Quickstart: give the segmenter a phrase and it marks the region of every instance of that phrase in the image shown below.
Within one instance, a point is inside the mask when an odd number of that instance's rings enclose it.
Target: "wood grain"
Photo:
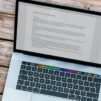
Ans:
[[[101,0],[35,0],[38,1],[46,2],[53,3],[58,3],[59,4],[72,6],[77,7],[88,9],[88,8],[92,10],[94,10],[101,11]],[[6,13],[9,14],[14,14],[15,6],[15,4],[16,0],[0,0],[0,12]]]
[[[0,40],[0,65],[3,66],[7,66],[8,67],[9,66],[12,53],[13,49],[13,43],[8,41],[2,40]]]
[[[2,100],[2,95],[0,95],[0,101]]]
[[[13,15],[9,15],[0,13],[0,38],[4,39],[13,40],[14,36],[14,16]]]
[[[8,69],[9,68],[0,67],[0,91],[1,95],[3,92],[6,80]]]
[[[15,4],[16,0],[0,0],[0,12],[6,13],[9,14],[14,14]]]
[[[101,0],[38,0],[41,1],[46,1],[44,2],[49,1],[47,2],[52,3],[64,5],[71,6],[79,8],[87,9],[97,11],[101,11]]]

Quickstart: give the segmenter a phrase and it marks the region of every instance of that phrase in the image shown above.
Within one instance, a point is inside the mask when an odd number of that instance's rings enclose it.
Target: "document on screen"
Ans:
[[[77,14],[66,10],[66,12],[64,9],[64,13],[62,10],[55,10],[52,8],[47,9],[47,8],[44,7],[30,6],[27,9],[26,23],[25,34],[25,40],[29,40],[27,41],[25,41],[24,49],[30,50],[32,51],[50,55],[58,56],[68,58],[70,58],[82,60],[89,60],[91,50],[92,46],[92,41],[95,28],[95,25],[96,19],[92,17],[81,14]]]

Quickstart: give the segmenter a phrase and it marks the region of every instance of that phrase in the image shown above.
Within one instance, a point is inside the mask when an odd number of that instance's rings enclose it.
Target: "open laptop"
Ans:
[[[15,31],[14,47],[14,51],[12,57],[7,79],[2,100],[3,101],[101,101],[101,68],[97,68],[101,66],[101,13],[97,12],[90,11],[69,7],[60,6],[52,4],[42,3],[34,1],[28,0],[17,0],[16,6]]]

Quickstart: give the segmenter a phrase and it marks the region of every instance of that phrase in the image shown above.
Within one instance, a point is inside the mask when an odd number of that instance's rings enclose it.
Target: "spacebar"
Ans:
[[[42,94],[54,96],[65,98],[67,98],[67,94],[63,93],[54,92],[52,91],[44,90],[40,90],[41,95]]]

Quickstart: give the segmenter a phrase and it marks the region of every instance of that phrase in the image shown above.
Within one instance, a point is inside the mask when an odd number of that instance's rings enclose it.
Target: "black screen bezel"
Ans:
[[[17,49],[16,47],[17,35],[17,28],[18,14],[19,2],[22,2],[34,4],[38,5],[51,7],[61,9],[74,11],[88,14],[97,15],[101,16],[101,12],[99,12],[87,10],[77,8],[64,6],[53,4],[36,1],[28,0],[17,0],[16,2],[15,17],[15,23],[14,38],[14,52],[18,52],[26,54],[33,56],[36,56],[45,58],[58,60],[63,61],[74,63],[79,64],[90,66],[99,67],[101,67],[101,64],[94,63],[80,60],[73,59],[60,57],[56,56],[49,55],[38,53],[26,51]]]

